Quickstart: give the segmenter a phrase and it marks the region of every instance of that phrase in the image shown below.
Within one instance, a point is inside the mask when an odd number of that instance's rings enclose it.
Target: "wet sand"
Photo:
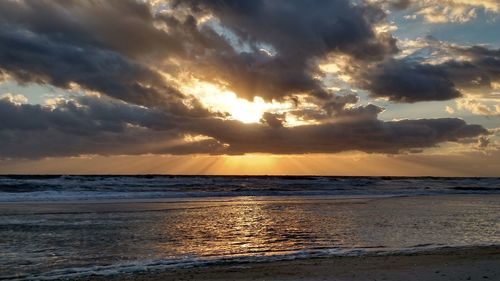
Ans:
[[[387,256],[339,257],[333,258],[242,264],[179,269],[170,271],[158,272],[147,272],[101,277],[97,276],[77,279],[82,281],[125,280],[153,281],[168,280],[244,280],[313,280],[367,281],[380,280],[391,281],[395,280],[404,281],[467,280],[500,280],[500,246],[458,250],[443,250],[425,253]]]

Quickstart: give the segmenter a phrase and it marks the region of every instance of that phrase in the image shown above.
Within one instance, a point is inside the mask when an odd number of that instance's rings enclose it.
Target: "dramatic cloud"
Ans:
[[[275,114],[267,112],[265,112],[262,117],[261,122],[266,124],[273,128],[279,128],[283,127],[285,122],[286,122],[285,119],[286,114]]]
[[[368,118],[346,122],[290,127],[284,127],[279,116],[266,114],[264,119],[267,124],[244,124],[240,122],[210,118],[177,120],[160,111],[154,111],[116,101],[94,97],[85,97],[71,101],[61,101],[54,107],[14,103],[9,97],[4,97],[0,102],[0,136],[2,143],[0,150],[0,157],[16,157],[31,158],[51,156],[67,156],[93,154],[111,155],[124,154],[188,154],[192,153],[231,154],[242,154],[252,152],[287,153],[337,152],[351,150],[370,152],[395,153],[406,150],[434,146],[438,143],[476,137],[489,133],[479,125],[468,125],[461,119],[428,119],[385,122],[372,118]]]
[[[109,99],[90,96],[81,97],[76,100],[61,100],[55,105],[45,106],[15,103],[10,96],[5,96],[0,101],[0,138],[2,142],[0,149],[0,157],[18,157],[31,158],[51,156],[70,156],[90,154],[112,155],[127,154],[167,154],[212,153],[222,146],[212,139],[193,140],[185,141],[185,133],[178,130],[184,121],[158,110],[153,110]]]
[[[427,48],[436,48],[429,57],[415,57],[411,55],[398,59],[389,59],[367,67],[354,61],[347,71],[355,78],[357,84],[361,87],[368,90],[373,97],[383,97],[396,102],[443,101],[462,97],[463,93],[493,97],[489,95],[500,81],[500,50],[477,46],[468,47],[445,44],[431,38],[426,42],[421,42],[422,46],[414,52]]]
[[[316,153],[337,152],[354,150],[372,153],[396,153],[435,146],[443,142],[455,142],[465,138],[473,138],[490,133],[481,126],[467,124],[462,120],[453,118],[433,119],[405,120],[385,122],[372,118],[365,118],[348,122],[328,123],[290,127],[273,127],[254,124],[243,126],[239,122],[214,120],[204,123],[202,127],[195,127],[198,133],[212,137],[227,145],[225,153],[240,154],[251,152],[257,152],[281,154],[285,153]],[[373,110],[377,108],[369,106],[363,109]]]
[[[456,54],[465,57],[465,61],[449,61],[444,64],[457,85],[469,90],[494,90],[496,82],[500,82],[500,49],[490,49],[480,46],[474,46],[472,47],[458,47],[453,50]]]
[[[29,33],[23,30],[0,28],[0,67],[11,76],[17,80],[24,83],[30,82],[48,84],[63,88],[70,88],[71,83],[75,83],[87,89],[101,92],[131,103],[151,106],[168,99],[168,94],[180,95],[181,94],[163,84],[158,74],[126,58],[120,54],[110,51],[87,46],[72,45],[64,42],[55,42],[36,34]]]
[[[0,68],[20,81],[52,84],[61,87],[68,87],[69,83],[74,82],[88,89],[102,92],[125,101],[148,106],[157,103],[166,103],[171,97],[180,95],[157,71],[176,77],[184,72],[208,81],[222,83],[242,97],[251,99],[257,95],[266,99],[280,99],[291,94],[304,93],[326,98],[328,94],[316,76],[321,74],[316,61],[333,51],[349,54],[357,59],[369,61],[378,60],[396,52],[395,39],[386,33],[376,33],[373,28],[384,20],[385,13],[375,6],[354,5],[347,0],[327,1],[311,5],[306,1],[294,1],[291,6],[288,1],[253,1],[244,4],[240,1],[184,1],[169,3],[169,9],[150,12],[149,6],[133,1],[27,1],[5,1],[0,4],[0,10],[2,33],[0,37],[3,55],[0,59]],[[203,17],[213,17],[204,24]],[[234,40],[241,42],[240,46],[235,46]]]
[[[369,89],[372,95],[376,97],[387,97],[390,101],[405,102],[411,102],[437,100],[448,100],[462,96],[450,78],[448,73],[440,66],[410,62],[402,60],[392,60],[381,64],[380,64],[362,74],[363,87]]]
[[[462,96],[462,90],[493,88],[500,78],[499,51],[481,47],[440,46],[459,57],[436,62],[401,56],[396,40],[389,32],[386,12],[372,1],[326,0],[312,2],[303,0],[209,1],[145,1],[123,0],[89,1],[8,0],[0,2],[0,78],[29,86],[34,83],[66,89],[80,88],[81,95],[54,99],[46,105],[33,104],[20,93],[4,93],[0,99],[0,158],[28,158],[87,155],[187,154],[196,153],[225,154],[264,153],[320,153],[356,150],[372,153],[395,153],[420,150],[443,143],[475,139],[489,133],[482,126],[468,124],[459,118],[382,121],[378,117],[384,108],[363,100],[358,90],[367,90],[369,97],[383,97],[395,102],[412,102],[453,99]],[[254,103],[258,113],[252,124],[245,124],[227,112],[207,103],[197,93],[209,90],[214,101],[228,96]],[[344,64],[327,71],[319,65],[330,60]],[[408,1],[396,1],[391,6],[401,9],[415,4]],[[270,102],[276,110],[268,110]]]
[[[139,1],[123,0],[92,1],[28,0],[17,1],[9,0],[0,2],[0,22],[5,30],[9,27],[15,27],[46,38],[50,41],[63,42],[81,47],[90,46],[95,48],[115,51],[130,57],[139,58],[155,57],[159,55],[164,56],[171,53],[179,53],[183,51],[182,43],[167,33],[155,27],[154,17],[148,6]]]
[[[231,89],[241,96],[248,98],[260,96],[266,99],[279,98],[295,93],[310,93],[319,97],[327,97],[328,93],[315,76],[320,74],[317,64],[318,60],[334,51],[348,54],[358,59],[368,61],[379,60],[397,51],[394,38],[386,33],[376,34],[373,27],[385,18],[383,11],[373,6],[354,5],[348,1],[318,1],[312,6],[309,1],[260,1],[177,1],[176,6],[180,9],[185,6],[199,17],[214,14],[218,23],[224,28],[219,32],[226,37],[230,37],[242,43],[232,51],[206,53],[196,58],[196,62],[201,74],[207,78],[226,81]]]
[[[166,100],[169,95],[180,96],[180,93],[164,84],[160,76],[141,64],[126,57],[126,55],[136,55],[154,53],[153,44],[160,50],[160,46],[167,50],[173,40],[163,39],[165,34],[153,28],[149,11],[145,6],[132,1],[105,1],[99,2],[77,1],[3,1],[0,5],[0,68],[19,81],[50,84],[67,89],[71,83],[76,83],[85,88],[107,94],[113,97],[137,104],[150,105]]]

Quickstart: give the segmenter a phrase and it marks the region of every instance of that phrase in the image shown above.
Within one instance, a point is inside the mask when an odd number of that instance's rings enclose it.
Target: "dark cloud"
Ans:
[[[344,95],[333,95],[326,101],[322,104],[322,107],[326,112],[330,117],[333,113],[337,114],[344,110],[345,106],[348,104],[356,104],[359,100],[358,96],[354,93],[348,93]]]
[[[173,114],[204,115],[209,113],[199,107],[188,108],[183,101],[185,97],[174,87],[166,82],[162,75],[152,68],[150,63],[166,57],[170,53],[182,56],[183,49],[179,41],[154,26],[154,19],[147,5],[134,1],[1,1],[0,6],[0,70],[19,82],[47,84],[67,89],[74,83],[85,89],[99,92],[130,103],[150,107],[161,107]]]
[[[402,151],[418,148],[425,148],[435,146],[442,142],[457,141],[462,138],[475,137],[489,133],[484,128],[478,125],[468,125],[463,120],[450,118],[432,119],[408,120],[386,122],[374,119],[367,119],[349,122],[328,123],[316,125],[309,125],[276,129],[260,124],[242,126],[240,122],[220,121],[214,121],[210,124],[204,124],[203,128],[199,128],[199,132],[206,135],[216,137],[219,141],[229,145],[225,153],[239,154],[252,152],[273,153],[328,153],[355,150],[373,153],[398,153]]]
[[[480,46],[473,46],[471,47],[455,47],[452,51],[460,55],[467,57],[467,61],[449,61],[443,64],[456,84],[460,87],[468,89],[478,88],[487,89],[492,89],[492,82],[500,82],[500,49],[491,49]]]
[[[91,1],[57,0],[34,0],[12,1],[8,0],[0,2],[0,21],[5,27],[16,26],[58,42],[65,42],[80,46],[91,46],[98,48],[112,50],[130,57],[141,58],[183,52],[182,43],[173,37],[154,26],[155,20],[148,6],[138,1],[122,0]]]
[[[389,60],[389,61],[379,64],[357,75],[360,75],[361,86],[369,90],[372,97],[387,97],[389,100],[399,102],[409,102],[447,100],[456,98],[461,96],[461,93],[456,89],[455,85],[446,69],[439,65],[423,64],[418,62],[401,60]]]
[[[100,98],[88,96],[78,98],[77,100],[61,101],[54,107],[25,104],[15,104],[8,99],[0,99],[0,140],[2,144],[0,148],[0,158],[29,158],[84,155],[90,154],[110,155],[131,154],[167,154],[213,153],[223,148],[222,144],[212,139],[206,139],[190,142],[183,140],[186,132],[179,130],[179,126],[190,119],[180,119],[162,111],[149,109],[106,98]]]
[[[391,8],[399,10],[405,9],[409,7],[412,3],[411,4],[411,0],[388,0],[388,4],[389,4]]]
[[[286,114],[279,114],[275,113],[265,112],[262,117],[261,120],[261,122],[268,125],[273,128],[282,128],[284,125],[286,121]]]
[[[354,5],[349,1],[341,0],[337,1],[318,1],[313,5],[308,1],[178,1],[177,7],[188,7],[194,13],[203,14],[208,10],[215,14],[222,26],[234,33],[247,48],[239,51],[210,53],[197,59],[200,70],[207,76],[213,74],[229,83],[229,87],[239,95],[250,99],[257,96],[280,99],[295,93],[307,93],[320,97],[328,97],[327,92],[314,76],[321,74],[316,61],[333,52],[346,53],[361,60],[376,61],[396,52],[395,39],[388,35],[377,35],[372,28],[386,17],[383,11],[373,6]]]
[[[126,58],[118,53],[89,46],[79,46],[64,42],[56,42],[39,35],[30,33],[24,30],[0,28],[0,67],[11,76],[21,82],[31,82],[43,84],[48,84],[63,88],[69,88],[72,83],[76,83],[84,88],[104,93],[108,95],[131,103],[150,106],[162,101],[166,101],[170,95],[181,96],[177,91],[163,84],[158,74],[139,64]]]
[[[79,74],[73,70],[64,75],[42,67],[49,60],[55,61],[51,68],[67,70],[67,65],[83,65],[88,72],[101,71],[97,77],[106,75],[102,71],[109,71],[111,76],[123,71],[122,78],[133,85],[125,85],[116,81],[116,85],[102,85],[102,81],[91,81],[85,87],[118,97],[117,92],[123,91],[123,100],[146,105],[157,102],[169,94],[177,94],[174,89],[163,84],[158,74],[143,65],[150,64],[171,74],[186,70],[203,79],[215,82],[225,81],[238,95],[249,99],[258,96],[268,99],[279,99],[295,93],[307,93],[320,97],[328,97],[327,92],[314,76],[321,74],[315,61],[334,51],[346,53],[363,60],[379,60],[396,51],[395,39],[388,35],[376,35],[372,27],[385,18],[385,13],[375,6],[363,5],[354,5],[347,0],[325,1],[312,5],[307,1],[181,1],[172,4],[172,14],[152,13],[148,5],[132,0],[86,1],[26,1],[3,1],[0,5],[0,23],[3,30],[15,30],[18,42],[24,36],[24,41],[16,44],[29,44],[30,51],[16,52],[10,41],[13,32],[4,35],[2,39],[10,50],[10,56],[18,62],[15,68],[25,72],[24,80],[51,83],[64,87],[67,81],[80,83],[89,81],[75,81]],[[229,43],[226,34],[219,34],[207,25],[199,26],[197,18],[209,12],[214,13],[227,32],[234,32],[240,41],[248,46],[236,51]],[[14,66],[0,61],[0,68],[11,72]],[[182,67],[167,62],[170,57],[182,62]],[[275,56],[270,56],[261,48],[271,48]],[[100,69],[96,69],[94,62],[99,63]],[[103,81],[110,81],[109,77],[104,77]],[[143,85],[154,86],[151,90]],[[33,70],[33,64],[40,68]],[[89,76],[84,71],[81,76]],[[137,92],[133,98],[131,92]]]
[[[337,113],[336,117],[340,117],[345,119],[346,117],[350,118],[347,120],[368,120],[377,119],[378,114],[384,111],[384,109],[378,106],[371,104],[369,104],[365,106],[360,106],[348,108],[345,108]]]
[[[161,155],[165,154],[176,155],[181,155],[197,153],[210,154],[223,152],[225,148],[223,145],[215,140],[208,139],[191,142],[185,141],[183,137],[168,131],[154,131],[137,128],[128,128],[123,133],[103,132],[97,135],[80,136],[50,129],[46,131],[0,131],[0,138],[3,144],[0,148],[0,159],[16,158],[33,159],[49,157],[66,157],[88,155],[102,155],[106,156],[117,155],[139,155],[152,154]]]
[[[290,1],[279,0],[275,1],[268,1],[260,0],[254,1],[226,0],[224,1],[179,1],[184,4],[190,2],[192,6],[207,8],[216,14],[223,25],[228,27],[243,39],[251,43],[253,48],[257,49],[259,43],[266,43],[271,45],[279,55],[292,59],[299,60],[301,56],[307,59],[313,57],[321,57],[332,51],[341,51],[353,55],[357,58],[363,58],[380,59],[396,51],[395,42],[390,38],[377,38],[373,29],[374,25],[385,19],[385,13],[375,6],[361,5],[354,5],[349,1],[340,0],[336,1],[320,0],[311,5],[309,1],[300,0]]]
[[[444,47],[449,53],[466,58],[461,60],[450,59],[441,63],[432,64],[424,63],[419,60],[403,59],[390,59],[369,67],[358,67],[351,71],[352,75],[356,77],[359,85],[368,90],[373,97],[386,97],[395,102],[410,102],[448,100],[461,97],[464,90],[470,93],[479,92],[484,93],[493,88],[493,82],[500,82],[500,51],[479,46],[467,47]]]
[[[330,95],[327,100],[317,100],[311,99],[308,101],[315,104],[320,108],[300,108],[288,112],[302,120],[309,121],[321,121],[325,122],[328,121],[343,122],[345,121],[350,122],[362,120],[376,120],[379,113],[383,112],[384,109],[373,104],[363,105],[354,105],[359,101],[359,97],[353,91],[342,90],[334,94]]]
[[[0,158],[33,158],[55,156],[75,156],[89,154],[111,155],[156,154],[182,154],[199,153],[222,154],[240,154],[256,152],[281,153],[321,153],[357,150],[366,152],[395,153],[408,150],[435,146],[443,142],[459,140],[489,134],[485,129],[477,125],[469,125],[459,119],[427,119],[386,122],[375,119],[379,108],[371,105],[345,111],[358,110],[370,113],[365,118],[347,119],[351,121],[292,127],[283,127],[281,116],[267,114],[266,124],[244,124],[240,122],[211,118],[184,119],[179,120],[164,113],[112,100],[93,97],[84,97],[74,101],[59,102],[56,108],[43,107],[39,105],[15,104],[9,99],[0,99],[0,139],[2,143],[0,150]],[[184,138],[187,135],[206,137],[191,140]],[[356,112],[355,116],[362,116]]]
[[[175,77],[180,73],[187,73],[203,80],[219,83],[248,99],[258,96],[268,99],[282,99],[298,93],[306,93],[326,100],[330,99],[331,94],[317,77],[323,75],[317,66],[318,61],[332,54],[343,54],[364,67],[363,71],[356,73],[358,84],[369,90],[374,97],[385,97],[398,102],[409,102],[452,99],[460,96],[459,87],[489,86],[498,76],[498,52],[481,47],[459,50],[474,58],[469,62],[451,61],[438,65],[391,59],[397,51],[396,40],[390,34],[374,32],[375,26],[385,22],[386,14],[381,8],[364,2],[355,4],[347,0],[309,2],[304,0],[286,1],[239,1],[235,0],[213,1],[171,1],[168,6],[169,12],[153,11],[145,2],[129,0],[91,1],[68,1],[27,0],[23,1],[1,1],[0,6],[0,69],[20,81],[52,84],[66,89],[71,82],[125,101],[146,106],[163,106],[187,115],[190,110],[181,101],[184,97],[157,72],[161,70]],[[199,18],[212,13],[220,27],[202,23]],[[408,7],[410,0],[381,1],[397,8]],[[195,114],[206,114],[200,108]]]
[[[0,24],[2,32],[0,39],[0,68],[20,81],[52,84],[66,89],[71,81],[85,88],[101,92],[128,102],[149,106],[160,103],[182,105],[168,100],[173,96],[181,96],[151,66],[176,76],[179,71],[187,71],[204,80],[215,82],[223,81],[240,96],[250,99],[258,95],[266,99],[280,99],[295,93],[306,93],[325,98],[329,95],[315,76],[321,74],[317,66],[317,60],[334,51],[346,53],[363,60],[379,60],[396,51],[395,41],[390,35],[376,35],[372,27],[384,19],[385,13],[377,7],[364,5],[352,5],[349,0],[327,1],[312,5],[307,1],[252,1],[248,3],[237,1],[182,1],[172,4],[173,12],[153,14],[148,5],[131,0],[91,1],[3,1],[0,5]],[[222,35],[208,25],[198,25],[197,18],[209,12],[214,13],[225,30]],[[227,32],[233,32],[246,47],[238,49],[230,45]],[[169,62],[169,58],[181,62],[181,66]]]
[[[0,130],[13,130],[40,131],[52,129],[66,133],[81,135],[93,135],[104,131],[122,133],[129,125],[154,129],[158,128],[164,130],[170,128],[175,127],[175,118],[160,111],[147,109],[143,107],[129,105],[123,102],[89,96],[84,96],[74,100],[60,100],[53,106],[46,106],[26,104],[15,104],[7,98],[0,99]]]
[[[488,133],[482,126],[470,125],[459,119],[428,119],[385,122],[376,118],[383,109],[372,104],[355,106],[359,99],[354,92],[333,93],[317,78],[322,75],[317,62],[331,55],[344,55],[361,66],[348,73],[375,97],[386,97],[399,102],[448,99],[461,96],[456,87],[468,84],[467,76],[480,74],[491,83],[498,73],[498,55],[486,49],[462,49],[472,59],[468,62],[448,62],[437,65],[391,59],[397,51],[396,41],[390,34],[374,32],[376,25],[384,22],[386,15],[379,7],[365,3],[354,4],[347,0],[327,1],[244,1],[201,1],[189,0],[172,2],[168,12],[151,10],[145,2],[128,0],[90,1],[0,1],[0,77],[7,76],[21,83],[47,84],[66,89],[76,84],[85,89],[98,92],[103,96],[82,96],[50,106],[19,104],[8,98],[0,99],[0,157],[27,158],[86,155],[222,153],[239,154],[256,152],[285,153],[336,152],[354,150],[369,152],[394,153],[431,147],[444,142],[476,137]],[[293,98],[297,94],[306,94],[309,105],[304,107],[297,101],[297,108],[287,113],[265,112],[260,124],[247,124],[225,119],[224,114],[210,113],[196,98],[183,95],[177,88],[184,77],[220,84],[248,100],[261,95],[265,100]],[[315,124],[287,128],[286,114],[292,114]],[[210,14],[215,18],[204,24],[200,18]]]

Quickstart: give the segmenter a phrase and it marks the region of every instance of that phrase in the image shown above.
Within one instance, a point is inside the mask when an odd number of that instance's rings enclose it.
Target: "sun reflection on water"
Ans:
[[[162,224],[165,228],[162,235],[178,242],[159,245],[167,252],[187,253],[198,256],[215,256],[264,255],[282,254],[299,251],[312,245],[316,248],[330,248],[334,245],[342,246],[345,240],[349,240],[356,237],[353,227],[348,216],[338,215],[319,216],[315,209],[315,204],[324,205],[321,201],[309,201],[305,202],[289,200],[283,201],[262,200],[254,197],[242,197],[236,201],[217,203],[217,206],[210,206],[210,212],[205,208],[191,208],[177,212],[175,218],[171,217]],[[177,223],[172,225],[172,219]],[[184,214],[189,217],[183,218]]]

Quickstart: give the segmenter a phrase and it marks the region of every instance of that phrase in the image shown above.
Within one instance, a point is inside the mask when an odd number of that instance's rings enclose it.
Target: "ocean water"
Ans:
[[[225,263],[255,262],[341,255],[386,254],[432,250],[447,247],[472,247],[488,245],[500,245],[500,178],[445,178],[263,177],[167,177],[163,176],[129,177],[118,176],[112,177],[55,176],[51,177],[0,177],[0,279],[15,280],[47,280],[64,277],[68,278],[96,274],[102,275],[149,270],[166,270],[172,268]]]
[[[203,197],[265,196],[303,196],[320,195],[353,196],[436,195],[441,194],[500,194],[500,178],[466,178],[400,177],[305,177],[285,176],[281,177],[265,176],[258,177],[232,176],[152,176],[0,176],[0,202],[27,201],[56,201],[79,200],[112,199],[188,198]]]

